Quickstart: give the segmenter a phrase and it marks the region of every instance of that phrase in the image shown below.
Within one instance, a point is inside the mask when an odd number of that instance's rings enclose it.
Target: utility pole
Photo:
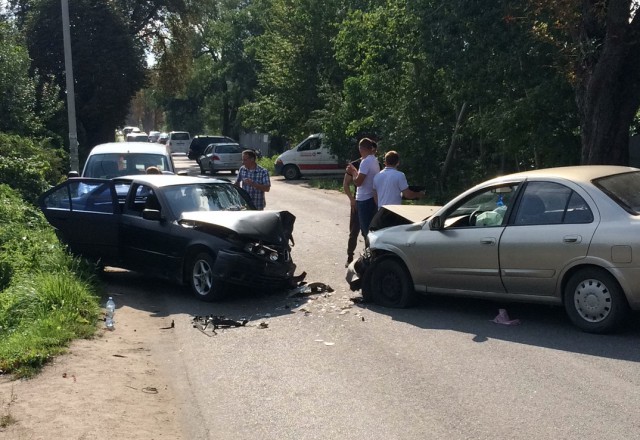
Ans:
[[[65,64],[66,84],[66,89],[68,116],[69,136],[70,168],[71,171],[79,171],[78,143],[77,136],[75,105],[75,94],[72,61],[69,12],[68,0],[61,0],[62,10],[62,20]]]

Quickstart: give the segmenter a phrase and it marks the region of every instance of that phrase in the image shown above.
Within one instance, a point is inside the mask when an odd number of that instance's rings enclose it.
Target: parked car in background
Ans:
[[[128,134],[127,133],[125,140],[127,142],[149,142],[149,136],[144,132],[132,132]]]
[[[92,149],[85,163],[81,176],[96,178],[111,178],[120,176],[145,173],[148,167],[154,166],[164,173],[174,173],[175,169],[170,155],[165,146],[143,142],[115,142],[98,145]]]
[[[157,131],[150,131],[149,134],[149,142],[158,142],[158,140],[161,134],[161,132]]]
[[[417,291],[428,294],[462,295],[501,300],[523,301],[562,305],[571,321],[585,332],[604,333],[616,330],[625,322],[630,310],[640,310],[640,170],[631,167],[609,166],[577,166],[537,170],[509,175],[487,181],[466,191],[441,208],[409,206],[386,206],[377,213],[372,222],[368,248],[364,256],[349,267],[347,277],[352,289],[362,288],[364,298],[389,307],[405,307],[413,302]]]
[[[247,193],[226,180],[179,176],[144,175],[109,180],[77,178],[67,180],[46,192],[39,198],[39,206],[59,237],[74,254],[97,260],[104,264],[142,272],[176,281],[190,286],[194,296],[206,301],[219,300],[231,293],[230,284],[263,289],[290,288],[296,267],[291,258],[292,234],[295,217],[287,211],[255,211]]]
[[[238,143],[233,139],[227,136],[215,135],[195,135],[191,141],[188,152],[188,158],[194,160],[198,161],[203,154],[206,147],[211,144],[218,143]]]
[[[220,171],[230,171],[233,176],[242,165],[242,147],[236,143],[226,143],[222,144],[210,144],[205,150],[203,155],[198,160],[202,175],[209,171],[212,175]]]
[[[159,136],[157,142],[158,143],[165,145],[167,145],[166,144],[168,140],[169,134],[165,132],[162,132]]]
[[[183,131],[171,131],[168,136],[167,143],[170,153],[187,153],[188,151],[191,140],[190,133]]]
[[[278,156],[275,163],[275,173],[282,175],[288,180],[298,179],[302,176],[313,175],[324,175],[343,174],[345,167],[331,152],[328,147],[323,144],[323,134],[313,134],[296,146]]]

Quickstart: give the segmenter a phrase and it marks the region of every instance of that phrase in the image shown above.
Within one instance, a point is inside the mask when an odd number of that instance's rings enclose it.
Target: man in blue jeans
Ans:
[[[377,211],[377,205],[374,198],[373,181],[374,177],[380,172],[380,167],[375,155],[377,144],[372,140],[368,138],[362,138],[359,143],[359,150],[362,160],[357,170],[353,164],[349,164],[346,169],[347,174],[351,175],[354,183],[357,188],[355,197],[360,228],[361,232],[365,238],[365,242],[368,247],[368,242],[367,235],[369,230],[369,226],[373,217]]]

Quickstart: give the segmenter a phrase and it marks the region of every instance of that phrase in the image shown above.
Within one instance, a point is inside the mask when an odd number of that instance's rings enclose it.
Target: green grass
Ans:
[[[24,202],[6,186],[0,186],[0,372],[13,374],[17,377],[28,377],[34,374],[52,357],[65,351],[70,341],[77,338],[88,338],[94,334],[100,313],[99,297],[95,294],[97,286],[94,280],[94,268],[80,260],[72,258],[58,241],[50,227],[39,212]]]

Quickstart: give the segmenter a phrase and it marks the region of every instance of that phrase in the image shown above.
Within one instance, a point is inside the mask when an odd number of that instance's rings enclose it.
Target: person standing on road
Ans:
[[[358,234],[360,234],[360,229],[355,196],[356,188],[353,182],[353,177],[345,171],[343,182],[343,190],[349,199],[350,203],[349,234],[347,248],[347,261],[344,267],[347,267],[353,260],[357,242]],[[362,158],[360,158],[350,163],[358,170]]]
[[[269,191],[271,186],[268,171],[264,168],[258,165],[256,161],[257,157],[255,151],[247,149],[242,152],[242,162],[243,164],[239,170],[235,184],[246,190],[257,210],[264,210],[266,204],[265,197],[265,193]]]
[[[353,178],[353,182],[357,188],[356,193],[356,205],[360,228],[361,232],[365,238],[365,243],[368,245],[367,235],[371,221],[377,210],[376,202],[374,198],[373,181],[375,175],[379,173],[380,167],[375,155],[377,144],[372,140],[368,138],[362,138],[359,143],[359,151],[362,159],[358,169],[352,164],[347,165],[346,172]]]
[[[377,203],[378,209],[386,205],[401,205],[403,196],[407,199],[416,199],[424,197],[424,193],[413,191],[409,188],[405,174],[397,169],[399,162],[399,154],[393,150],[386,153],[384,159],[385,168],[373,178],[373,188],[377,197]]]
[[[343,179],[343,190],[349,199],[350,203],[349,232],[347,251],[348,256],[345,266],[346,268],[353,260],[357,244],[357,240],[360,233],[360,227],[357,210],[355,195],[357,187],[355,185],[352,176],[346,172]],[[363,158],[359,158],[350,163],[358,170],[361,162]],[[374,157],[377,150],[374,148]]]

